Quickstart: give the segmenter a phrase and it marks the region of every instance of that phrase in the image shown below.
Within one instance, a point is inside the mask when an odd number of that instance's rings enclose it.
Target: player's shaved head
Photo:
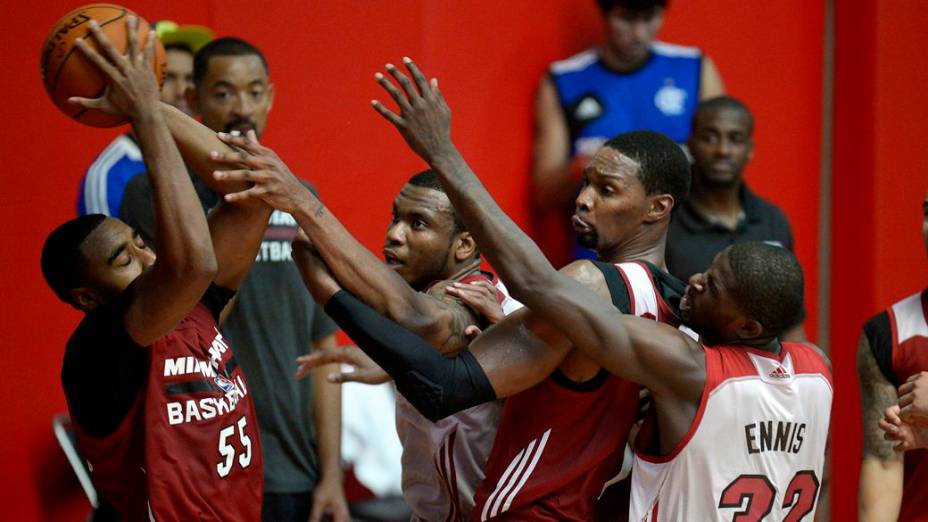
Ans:
[[[735,283],[730,287],[735,301],[747,315],[761,324],[767,334],[776,335],[796,324],[802,311],[804,279],[802,268],[795,256],[787,249],[759,242],[746,242],[733,245],[727,251],[728,260]]]
[[[621,134],[606,142],[605,146],[617,151],[638,163],[640,167],[639,176],[647,195],[666,194],[673,196],[675,205],[679,205],[686,197],[689,191],[691,175],[689,161],[679,145],[666,135],[652,131],[634,131]]]
[[[89,214],[71,220],[59,226],[49,235],[44,244],[41,255],[41,267],[44,278],[49,286],[62,301],[74,305],[71,294],[71,290],[82,286],[86,264],[86,260],[81,251],[81,246],[87,238],[107,217],[102,214]]]
[[[436,173],[430,169],[418,173],[414,175],[408,180],[407,184],[413,186],[435,190],[444,194],[446,193]],[[454,233],[463,232],[466,228],[453,206],[451,206],[451,213],[454,220]]]

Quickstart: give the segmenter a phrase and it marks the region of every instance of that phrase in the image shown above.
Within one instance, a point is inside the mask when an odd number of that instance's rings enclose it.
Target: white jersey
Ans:
[[[658,457],[647,455],[638,448],[633,465],[629,521],[639,522],[726,521],[736,520],[795,521],[813,519],[821,481],[833,392],[830,371],[821,355],[811,347],[800,343],[783,343],[780,355],[742,347],[705,347],[707,379],[701,402],[690,431],[669,455]]]
[[[396,428],[402,447],[402,485],[404,498],[413,512],[412,521],[467,521],[474,506],[474,495],[478,484],[484,477],[484,468],[495,438],[502,401],[489,402],[462,411],[434,423],[421,415],[401,394],[396,393]],[[522,307],[521,303],[511,298],[504,284],[494,277],[490,281],[496,286],[501,307],[506,315]],[[475,278],[461,279],[466,282]]]

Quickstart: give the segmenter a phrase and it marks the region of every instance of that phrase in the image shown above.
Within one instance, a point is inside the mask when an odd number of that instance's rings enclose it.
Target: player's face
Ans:
[[[629,240],[635,237],[648,210],[648,197],[639,177],[640,166],[637,162],[610,147],[602,147],[585,170],[583,186],[575,202],[575,212],[572,218],[572,224],[581,245],[597,251],[602,255],[609,251],[618,249]]]
[[[694,274],[690,280],[680,304],[680,311],[684,322],[699,334],[705,343],[710,345],[728,342],[738,339],[737,329],[744,319],[744,314],[732,296],[731,288],[735,281],[731,271],[726,249],[717,255],[706,272]]]
[[[445,194],[436,190],[406,184],[395,200],[393,206],[392,220],[386,234],[383,252],[386,264],[394,270],[415,289],[421,290],[434,281],[446,279],[453,273],[454,259],[452,248],[456,235],[455,230],[452,205]]]
[[[195,108],[202,117],[204,124],[212,130],[228,132],[238,131],[243,134],[253,129],[260,137],[263,133],[268,115],[273,104],[274,90],[260,57],[256,55],[244,55],[242,56],[215,56],[209,59],[207,70],[196,91],[196,98]]]
[[[694,160],[694,174],[712,185],[727,186],[740,182],[743,170],[752,157],[754,145],[748,116],[741,111],[726,108],[701,113],[694,123],[693,132],[689,141],[689,148]]]
[[[166,50],[165,79],[161,89],[161,100],[179,109],[189,115],[194,114],[187,100],[186,91],[193,88],[193,55],[183,50],[175,49]]]
[[[618,5],[604,15],[608,32],[607,37],[607,44],[623,63],[632,64],[637,64],[645,60],[649,54],[650,45],[654,40],[663,22],[663,8],[642,11],[630,10]]]
[[[156,256],[132,228],[120,220],[113,218],[106,218],[85,240],[81,246],[81,251],[86,263],[84,278],[87,287],[91,290],[95,305],[103,304],[119,295],[140,275],[154,264]]]

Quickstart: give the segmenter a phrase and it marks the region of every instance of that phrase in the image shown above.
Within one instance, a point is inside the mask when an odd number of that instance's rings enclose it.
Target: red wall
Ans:
[[[834,520],[853,520],[856,516],[856,499],[861,447],[859,395],[855,366],[855,349],[863,323],[871,316],[896,301],[927,286],[928,270],[920,234],[922,200],[928,187],[928,158],[924,155],[923,125],[928,119],[928,106],[921,88],[928,80],[928,70],[923,65],[925,24],[928,20],[923,3],[914,0],[863,2],[840,0],[836,2],[836,35],[835,76],[833,233],[832,244],[831,340],[836,390],[833,438],[835,488],[832,498],[849,499],[833,506]]]
[[[437,2],[426,0],[323,1],[261,5],[239,0],[196,2],[153,0],[130,5],[146,18],[205,24],[252,41],[267,53],[278,94],[265,140],[285,157],[297,173],[315,182],[328,202],[365,244],[375,249],[380,244],[393,196],[406,177],[422,166],[393,130],[370,109],[369,98],[383,96],[371,77],[386,61],[398,62],[404,54],[416,58],[430,75],[438,76],[454,111],[454,138],[506,210],[520,223],[526,223],[532,104],[536,83],[547,62],[580,50],[599,39],[601,31],[593,0],[569,0]],[[0,51],[8,76],[2,113],[3,186],[7,193],[1,212],[3,270],[0,279],[3,303],[2,379],[0,390],[10,425],[0,436],[5,458],[0,486],[0,517],[13,520],[76,520],[85,505],[50,432],[50,416],[65,408],[58,377],[63,343],[80,316],[57,302],[40,277],[38,261],[42,240],[53,227],[73,215],[79,174],[116,132],[88,129],[67,120],[47,101],[38,76],[38,53],[46,29],[76,3],[48,2],[40,7],[15,2],[7,6],[7,40]],[[815,332],[815,310],[823,7],[796,0],[765,2],[674,0],[662,37],[673,42],[700,45],[714,57],[730,92],[749,102],[757,117],[757,152],[747,176],[754,189],[783,206],[793,222],[799,256],[808,273],[809,333]]]

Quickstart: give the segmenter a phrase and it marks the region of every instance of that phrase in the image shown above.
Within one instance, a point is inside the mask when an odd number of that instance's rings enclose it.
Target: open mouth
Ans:
[[[383,253],[385,264],[392,267],[401,266],[404,264],[400,259],[393,251],[385,249]]]
[[[587,233],[592,231],[592,227],[582,219],[576,214],[574,214],[571,219],[572,226],[575,232],[582,234]]]

